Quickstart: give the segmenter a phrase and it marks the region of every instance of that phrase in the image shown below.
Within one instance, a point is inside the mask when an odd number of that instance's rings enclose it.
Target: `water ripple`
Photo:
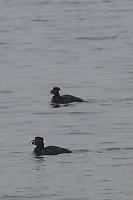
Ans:
[[[111,36],[97,37],[90,37],[92,36],[88,37],[84,36],[85,37],[78,37],[75,39],[82,40],[103,40],[116,39],[119,37],[117,36]]]
[[[10,90],[0,90],[0,93],[9,94],[14,92]]]
[[[91,132],[70,132],[66,134],[73,135],[89,135],[94,133]]]

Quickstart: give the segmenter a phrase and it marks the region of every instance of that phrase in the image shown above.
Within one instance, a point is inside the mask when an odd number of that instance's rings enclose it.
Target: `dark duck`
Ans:
[[[86,101],[78,97],[70,95],[63,95],[61,96],[59,92],[60,92],[61,89],[59,87],[55,87],[50,91],[48,92],[49,96],[51,94],[55,95],[52,97],[51,103],[56,104],[66,104],[74,102],[83,102]]]
[[[60,147],[56,146],[52,146],[54,145],[50,146],[44,147],[44,140],[43,138],[38,136],[39,137],[35,137],[35,139],[34,139],[27,144],[27,146],[33,145],[37,145],[36,146],[34,150],[35,155],[39,156],[44,155],[56,155],[64,153],[72,153],[72,151],[65,148]]]

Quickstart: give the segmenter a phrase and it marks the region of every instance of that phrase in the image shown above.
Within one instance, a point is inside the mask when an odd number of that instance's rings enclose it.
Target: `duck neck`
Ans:
[[[36,147],[34,150],[35,153],[39,155],[44,149],[44,144],[40,144],[37,146]]]
[[[59,92],[55,92],[57,93],[53,96],[59,97],[60,96]]]

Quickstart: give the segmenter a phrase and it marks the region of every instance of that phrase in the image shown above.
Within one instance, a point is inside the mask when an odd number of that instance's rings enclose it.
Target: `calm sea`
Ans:
[[[27,0],[0,0],[0,200],[40,200],[44,199],[57,200],[133,200],[133,21],[133,0],[127,0]],[[40,136],[45,137],[46,145],[55,145],[71,149],[73,153],[54,156],[48,156],[37,158],[32,154],[34,147],[27,147],[25,144],[36,136]],[[48,90],[55,86],[61,87],[61,94],[70,94],[90,100],[84,103],[74,103],[68,106],[62,106],[54,109],[50,104],[51,96],[48,96]]]

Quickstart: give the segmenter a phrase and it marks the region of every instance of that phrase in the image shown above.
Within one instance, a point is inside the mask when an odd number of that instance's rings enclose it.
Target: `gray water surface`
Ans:
[[[11,200],[27,200],[32,199],[39,200],[43,199],[58,200],[133,200],[133,122],[133,55],[133,0],[28,0],[0,0],[0,137],[0,199]],[[40,136],[45,137],[46,145],[53,144],[74,150],[72,154],[65,154],[54,156],[48,156],[37,158],[32,154],[34,147],[27,147],[25,144],[36,136]],[[60,86],[62,94],[72,94],[89,100],[89,102],[81,103],[74,103],[68,106],[62,106],[54,109],[50,104],[51,97],[47,96],[48,90],[55,86]]]

